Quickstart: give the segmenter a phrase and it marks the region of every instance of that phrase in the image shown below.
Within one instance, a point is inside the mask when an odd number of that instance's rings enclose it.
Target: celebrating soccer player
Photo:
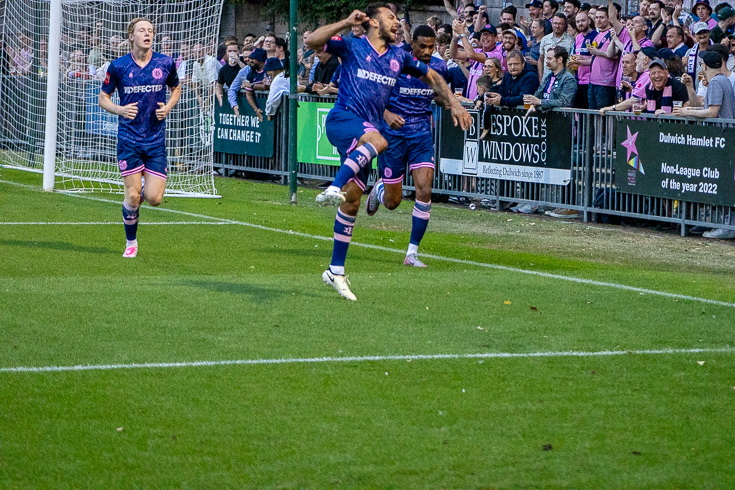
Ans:
[[[342,164],[332,185],[317,197],[318,202],[340,203],[334,223],[334,241],[332,258],[329,268],[321,275],[324,282],[335,288],[342,297],[355,301],[355,297],[344,274],[345,261],[362,195],[370,173],[373,159],[389,146],[378,130],[392,89],[402,72],[423,80],[450,106],[454,122],[466,130],[471,124],[471,117],[452,95],[441,75],[403,50],[389,44],[395,42],[400,23],[393,11],[385,4],[375,4],[367,7],[365,12],[355,10],[346,19],[317,29],[306,40],[309,47],[316,50],[324,49],[342,58],[342,72],[338,97],[334,107],[328,115],[325,126],[328,139],[338,150]],[[342,38],[336,34],[360,23],[368,31],[364,38]]]
[[[373,188],[366,203],[367,215],[374,215],[381,203],[389,209],[398,208],[402,198],[402,183],[407,166],[412,175],[416,190],[416,196],[412,216],[412,228],[404,265],[419,267],[426,267],[417,257],[418,248],[428,226],[431,207],[431,190],[434,174],[434,149],[432,133],[432,111],[431,104],[435,97],[434,90],[423,81],[404,74],[397,81],[384,114],[385,123],[381,129],[388,143],[388,149],[378,157],[380,179]],[[425,63],[442,76],[446,76],[447,68],[444,60],[432,56],[435,47],[436,35],[429,25],[420,25],[414,31],[411,45],[413,57]],[[436,101],[446,106],[447,101]]]
[[[173,58],[151,50],[155,29],[151,21],[145,18],[135,18],[128,24],[128,35],[132,48],[131,52],[111,62],[99,93],[99,106],[105,110],[119,116],[117,154],[118,164],[124,184],[123,221],[127,241],[123,257],[134,258],[138,253],[137,228],[140,206],[144,200],[154,207],[161,203],[165,191],[167,175],[167,161],[165,141],[165,119],[180,98],[181,90]],[[121,105],[115,104],[110,97],[117,89]],[[171,89],[171,96],[166,100],[166,86]]]

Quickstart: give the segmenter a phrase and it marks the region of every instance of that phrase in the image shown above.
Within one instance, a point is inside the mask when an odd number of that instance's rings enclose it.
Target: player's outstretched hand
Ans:
[[[363,12],[359,10],[355,10],[345,19],[352,25],[359,25],[369,20],[369,17]]]
[[[137,116],[138,110],[137,106],[137,102],[136,102],[122,106],[122,110],[120,114],[123,118],[131,120]]]
[[[156,112],[156,116],[159,121],[165,119],[168,113],[166,109],[165,104],[161,102],[158,102],[158,107],[155,112]]]
[[[472,124],[472,118],[465,108],[457,104],[452,106],[451,112],[455,126],[459,125],[463,130],[467,130]]]

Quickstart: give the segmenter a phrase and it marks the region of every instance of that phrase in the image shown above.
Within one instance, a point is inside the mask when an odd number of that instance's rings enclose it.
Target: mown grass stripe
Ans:
[[[422,257],[454,263],[510,272],[537,276],[589,285],[653,295],[675,299],[709,304],[731,308],[735,308],[735,303],[716,300],[632,286],[610,282],[606,282],[524,269],[437,255],[427,254],[422,253]],[[221,218],[178,210],[157,207],[152,209],[201,219],[214,220],[227,224],[234,224],[271,232],[286,234],[322,241],[332,241],[332,237],[319,236],[291,230],[287,230],[235,220]],[[359,247],[400,254],[404,254],[405,250],[386,247],[353,241],[350,245]],[[120,205],[120,201],[63,192],[63,194],[89,200]],[[17,185],[13,182],[0,180],[1,184]],[[22,184],[16,184],[22,187],[38,188]]]

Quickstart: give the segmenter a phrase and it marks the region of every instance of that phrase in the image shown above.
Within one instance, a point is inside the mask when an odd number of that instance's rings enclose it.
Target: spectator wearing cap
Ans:
[[[573,107],[585,109],[589,108],[588,97],[590,74],[590,67],[592,60],[589,47],[598,34],[592,27],[592,23],[587,11],[580,10],[577,14],[575,18],[578,33],[575,38],[575,42],[570,61],[568,65],[571,69],[576,69],[578,86]]]
[[[278,57],[273,57],[267,59],[263,69],[270,80],[268,97],[266,102],[265,113],[270,120],[279,107],[282,99],[282,95],[290,93],[290,80],[288,67],[288,63],[284,64]],[[285,55],[288,56],[287,50]]]
[[[664,114],[672,114],[675,102],[681,102],[683,107],[689,106],[689,99],[686,87],[680,82],[670,76],[666,63],[659,58],[654,58],[649,65],[649,71],[650,83],[646,86],[645,104],[645,112],[657,115]]]
[[[544,19],[543,12],[543,2],[540,0],[532,0],[524,6],[528,9],[529,15],[530,20],[538,19],[542,20]]]
[[[573,51],[575,43],[575,39],[567,33],[567,20],[564,14],[558,13],[553,16],[551,21],[552,25],[552,32],[543,37],[540,43],[540,54],[538,66],[537,65],[539,81],[549,72],[549,68],[545,66],[544,59],[545,54],[548,50],[557,46],[561,46],[565,48],[566,52],[569,53]]]
[[[467,35],[466,26],[457,19],[453,23],[453,29],[455,36],[450,44],[450,57],[457,58],[457,49],[460,41],[470,61],[467,78],[467,85],[464,96],[469,99],[473,99],[477,96],[476,87],[476,81],[481,76],[484,63],[487,58],[493,56],[498,57],[502,55],[498,52],[500,48],[496,45],[497,35],[497,31],[495,27],[491,25],[487,25],[480,30],[480,47],[476,49],[473,48]]]
[[[692,29],[696,42],[692,48],[688,50],[682,60],[685,66],[685,70],[692,78],[696,88],[699,84],[699,76],[701,69],[701,65],[698,53],[704,50],[713,43],[710,38],[710,29],[706,23],[702,22],[698,22],[692,25]]]
[[[697,97],[692,98],[692,105],[684,110],[678,111],[677,116],[689,116],[701,118],[718,117],[722,119],[735,119],[735,92],[733,88],[732,73],[725,65],[724,54],[715,49],[715,45],[698,54],[704,65],[702,71],[704,78],[697,95],[703,96],[702,105]]]
[[[725,75],[724,54],[709,48],[698,55],[702,60],[704,65],[703,71],[704,79],[707,83],[707,89],[703,107],[689,107],[675,108],[673,113],[679,116],[689,116],[699,118],[712,118],[731,119],[735,118],[735,94],[731,80]],[[735,239],[735,230],[716,228],[704,233],[702,237],[717,239]],[[730,212],[728,217],[729,224],[733,224],[733,216]]]
[[[717,22],[712,16],[713,11],[711,6],[709,0],[697,0],[692,8],[692,12],[698,17],[699,22],[705,23],[710,31],[716,27]],[[691,28],[693,33],[696,37],[695,26],[698,23],[694,23]]]
[[[539,81],[535,71],[532,68],[526,69],[525,59],[522,53],[517,50],[513,50],[506,56],[507,71],[503,78],[497,93],[491,93],[485,98],[488,105],[514,107],[523,104],[523,95],[534,94],[539,85]]]
[[[546,34],[551,33],[551,25],[549,21],[543,16],[543,2],[540,0],[532,0],[524,6],[528,9],[530,19],[526,20],[521,16],[521,25],[526,29],[528,29],[531,21],[535,20],[539,20],[543,21],[544,29]]]
[[[500,24],[498,27],[502,33],[501,41],[498,51],[502,57],[501,62],[505,67],[505,58],[510,51],[516,49],[524,53],[526,53],[528,49],[528,42],[526,37],[521,30],[515,28],[508,24]]]
[[[631,84],[630,95],[621,102],[600,108],[600,114],[604,114],[608,111],[625,111],[631,109],[633,105],[646,99],[646,89],[650,82],[650,74],[649,69],[651,61],[657,58],[659,51],[652,47],[645,47],[635,55],[635,71],[639,74],[636,80],[628,82]],[[619,87],[619,91],[627,89],[627,81],[621,80],[621,84]],[[626,56],[632,54],[627,52]]]
[[[666,48],[662,48],[658,50],[658,57],[666,62],[669,73],[671,76],[680,81],[683,74],[684,74],[683,65],[681,57],[677,56],[671,49]]]
[[[687,75],[681,79],[689,91],[690,103],[690,107],[702,107],[707,96],[709,81],[704,78],[695,92],[691,78]],[[703,64],[704,62],[702,55],[705,53],[713,52],[717,54],[721,57],[722,61],[721,71],[724,76],[729,79],[735,91],[735,74],[727,66],[727,60],[729,57],[729,52],[728,48],[721,44],[713,44],[704,51],[699,54]],[[704,77],[704,69],[707,66],[703,67],[702,76]]]
[[[710,32],[710,39],[715,43],[720,43],[726,36],[735,22],[735,10],[729,6],[725,6],[717,12],[718,19],[717,24]]]
[[[248,103],[260,120],[263,119],[262,111],[257,105],[255,101],[254,92],[257,88],[262,90],[264,81],[266,74],[263,68],[267,59],[267,52],[262,48],[256,48],[251,53],[249,57],[251,69],[243,81],[242,86],[245,92],[246,99]],[[237,104],[233,108],[236,115],[239,115],[239,110]]]

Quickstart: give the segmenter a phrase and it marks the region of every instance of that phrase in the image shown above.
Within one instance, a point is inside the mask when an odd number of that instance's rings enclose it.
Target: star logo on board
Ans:
[[[644,174],[645,172],[639,158],[636,143],[637,138],[639,133],[637,132],[632,134],[629,128],[630,127],[626,127],[627,134],[627,138],[620,144],[627,150],[626,161],[630,166]]]

